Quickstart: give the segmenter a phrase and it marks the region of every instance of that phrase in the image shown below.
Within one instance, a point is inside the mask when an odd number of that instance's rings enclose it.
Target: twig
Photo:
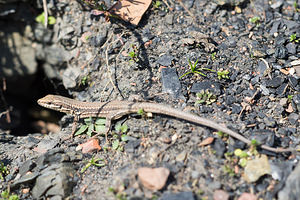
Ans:
[[[48,11],[47,4],[46,0],[43,0],[43,6],[44,12],[44,16],[45,22],[44,20],[44,25],[47,29],[48,21]]]
[[[179,3],[191,17],[196,21],[196,19],[194,15],[182,2],[182,0],[178,0]]]
[[[109,74],[110,81],[115,90],[120,94],[122,98],[124,98],[121,92],[115,84],[112,77],[112,73],[111,68],[109,64],[108,52],[111,46],[117,42],[119,41],[119,39],[109,44],[106,49],[105,54],[105,58],[106,64]],[[122,37],[124,33],[123,33],[118,37],[120,38]],[[112,39],[113,33],[109,39],[110,40]]]

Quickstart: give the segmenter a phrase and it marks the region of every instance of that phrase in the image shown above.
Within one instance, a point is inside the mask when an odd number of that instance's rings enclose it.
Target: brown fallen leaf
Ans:
[[[144,167],[138,169],[138,175],[139,179],[145,188],[147,188],[151,190],[158,190],[162,189],[165,185],[167,180],[170,173],[169,169],[161,167],[159,168],[150,168]]]
[[[101,145],[100,147],[98,139],[92,139],[82,144],[79,144],[79,145],[82,149],[82,153],[87,153],[91,152],[95,150],[101,150]]]
[[[111,13],[118,16],[125,21],[126,21],[134,25],[138,25],[143,15],[149,7],[152,1],[153,0],[120,0],[110,8],[109,11]]]
[[[214,138],[213,137],[209,137],[205,139],[200,143],[199,142],[198,146],[205,146],[211,144],[214,140]]]

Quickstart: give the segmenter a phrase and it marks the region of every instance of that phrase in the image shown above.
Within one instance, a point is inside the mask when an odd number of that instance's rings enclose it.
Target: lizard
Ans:
[[[106,128],[105,132],[106,138],[109,131],[111,127],[112,120],[118,119],[125,115],[136,113],[141,110],[148,113],[154,113],[169,116],[180,119],[200,125],[204,126],[220,131],[249,145],[251,145],[251,140],[250,140],[236,132],[235,132],[228,128],[219,124],[212,120],[198,116],[194,114],[183,111],[161,104],[148,102],[134,101],[122,101],[116,100],[104,102],[84,102],[61,96],[57,95],[50,95],[50,94],[42,98],[37,101],[38,104],[43,107],[61,112],[74,116],[74,121],[72,129],[72,136],[75,131],[76,127],[76,123],[80,118],[95,117],[101,117],[106,118]],[[259,145],[261,148],[269,151],[278,153],[287,152],[293,152],[297,151],[296,149],[288,148],[287,149],[270,147],[270,146],[262,144],[263,145]],[[100,134],[98,133],[92,137],[95,137]]]

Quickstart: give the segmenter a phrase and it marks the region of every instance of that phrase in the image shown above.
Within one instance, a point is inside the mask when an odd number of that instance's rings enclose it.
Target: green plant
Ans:
[[[156,10],[157,9],[162,5],[162,2],[158,0],[154,1],[156,2],[153,2],[153,6]]]
[[[3,180],[4,180],[4,177],[9,174],[9,170],[7,166],[3,165],[5,164],[1,162],[0,165],[0,179]]]
[[[296,32],[295,34],[291,34],[290,37],[290,42],[293,42],[298,43],[299,42],[299,38],[298,40],[297,37]]]
[[[223,70],[225,71],[217,71],[217,75],[219,80],[223,78],[224,79],[229,79],[229,75],[228,77],[229,71],[227,70]]]
[[[89,76],[87,75],[85,76],[83,76],[80,82],[80,86],[81,85],[85,86],[88,82],[89,80]]]
[[[45,17],[44,12],[42,13],[35,18],[36,22],[44,24],[45,22]],[[48,24],[51,25],[55,24],[56,23],[56,19],[52,16],[48,16]]]
[[[260,21],[260,17],[259,16],[255,16],[251,18],[250,17],[250,22],[254,24],[259,25]]]
[[[18,195],[14,194],[10,194],[10,191],[8,190],[4,190],[3,192],[2,190],[1,197],[2,199],[0,200],[19,200],[19,199]]]
[[[288,95],[288,100],[291,101],[292,101],[293,97],[293,95]]]
[[[106,165],[105,164],[104,162],[100,163],[97,162],[99,161],[103,161],[104,159],[99,158],[95,159],[94,156],[88,161],[88,162],[85,166],[81,171],[81,173],[84,173],[89,167],[93,165],[94,166],[98,167],[102,167]]]
[[[179,79],[180,79],[187,75],[192,73],[193,74],[199,74],[206,77],[207,76],[200,71],[203,70],[210,71],[214,72],[215,71],[208,68],[201,68],[197,69],[197,64],[199,60],[198,58],[197,60],[193,65],[189,59],[188,58],[189,68],[190,66],[190,71],[180,76]]]
[[[296,12],[300,12],[300,8],[299,10],[297,1],[294,1],[293,6]]]
[[[127,194],[123,192],[121,192],[117,193],[115,189],[113,187],[109,187],[108,190],[109,192],[113,193],[116,197],[116,199],[121,200],[127,200]]]
[[[232,177],[236,175],[234,171],[233,167],[230,166],[226,164],[223,166],[223,170],[226,174],[230,174],[228,175]]]
[[[241,167],[245,167],[247,163],[247,159],[249,156],[247,152],[243,151],[240,149],[236,149],[234,152],[235,156],[239,157],[239,164]]]
[[[198,93],[196,93],[197,98],[197,102],[196,100],[195,105],[207,103],[205,104],[209,105],[214,102],[216,101],[216,95],[213,94],[209,92],[208,88],[207,90],[203,91],[205,90],[202,90]]]
[[[115,132],[118,134],[113,135],[114,141],[113,139],[112,145],[112,149],[114,150],[118,150],[123,151],[123,146],[121,146],[120,141],[120,139],[124,142],[128,141],[128,136],[125,134],[128,130],[128,126],[125,124],[121,125],[121,123],[117,123],[115,127]],[[120,138],[119,134],[122,134]]]
[[[211,55],[211,59],[214,60],[216,59],[216,52],[213,52]]]
[[[88,136],[92,136],[92,134],[96,132],[96,133],[103,132],[104,132],[106,127],[105,128],[106,119],[104,118],[96,118],[95,120],[91,117],[87,118],[85,118],[84,121],[85,124],[81,125],[79,129],[75,132],[74,136],[80,135],[81,134],[85,132]]]
[[[138,49],[135,45],[131,45],[132,50],[128,53],[128,55],[131,59],[129,60],[137,63],[138,61],[139,63],[139,57],[138,59],[139,54],[139,50]]]

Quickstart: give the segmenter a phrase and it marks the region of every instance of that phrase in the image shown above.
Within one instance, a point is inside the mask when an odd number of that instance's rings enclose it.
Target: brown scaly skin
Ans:
[[[143,102],[122,101],[96,102],[83,102],[65,97],[57,95],[47,95],[37,101],[39,105],[51,109],[69,114],[74,116],[74,122],[76,123],[79,118],[96,117],[106,117],[106,136],[110,129],[111,125],[111,121],[119,118],[125,115],[133,113],[137,113],[141,109],[145,112],[155,113],[170,116],[208,127],[220,131],[233,137],[249,145],[252,144],[250,140],[235,132],[211,120],[189,113],[167,106],[155,103]],[[265,145],[260,145],[261,148],[267,150],[278,153],[287,152],[294,152],[298,150],[294,149],[289,149],[275,148]],[[73,124],[72,136],[77,126]]]

